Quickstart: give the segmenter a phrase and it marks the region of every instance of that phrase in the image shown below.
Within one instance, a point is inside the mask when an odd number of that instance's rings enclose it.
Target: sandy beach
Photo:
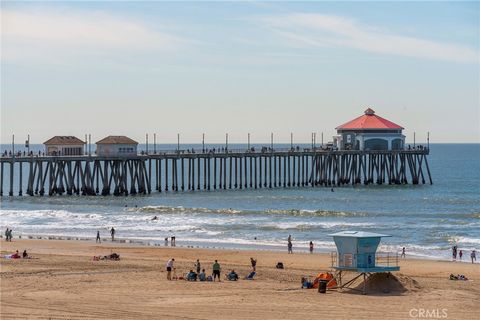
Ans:
[[[300,289],[300,280],[303,275],[313,276],[319,272],[330,270],[330,258],[328,254],[289,254],[281,252],[224,250],[160,247],[144,247],[108,242],[100,244],[84,241],[38,240],[16,240],[6,243],[2,238],[1,249],[2,255],[26,249],[36,259],[1,259],[1,319],[303,319],[323,317],[334,319],[378,319],[382,318],[401,319],[421,318],[422,312],[434,310],[436,318],[471,319],[478,312],[477,307],[480,302],[480,264],[412,259],[405,259],[400,262],[401,270],[395,273],[400,282],[388,288],[372,287],[368,295],[364,295],[351,291],[329,291],[323,295],[314,290]],[[222,274],[234,268],[242,278],[250,271],[250,257],[256,258],[258,275],[255,281],[190,282],[166,280],[165,262],[171,257],[175,257],[177,274],[189,271],[198,257],[209,274],[214,260],[218,259],[222,267]],[[93,261],[93,255],[106,255],[112,252],[120,253],[121,261]],[[471,281],[452,281],[448,279],[450,273],[467,275]],[[285,270],[275,269],[277,261],[283,261]]]

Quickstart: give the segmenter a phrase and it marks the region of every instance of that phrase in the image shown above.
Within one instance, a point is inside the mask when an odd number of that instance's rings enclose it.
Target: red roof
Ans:
[[[375,111],[369,107],[364,113],[365,114],[350,121],[336,128],[337,130],[342,129],[340,130],[351,129],[387,129],[395,130],[404,129],[403,127],[379,116],[375,115]]]

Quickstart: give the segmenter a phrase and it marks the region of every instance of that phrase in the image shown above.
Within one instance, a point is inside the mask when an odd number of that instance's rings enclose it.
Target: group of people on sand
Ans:
[[[210,281],[214,282],[216,281],[221,282],[221,271],[222,269],[220,263],[216,259],[212,265],[212,274],[207,276],[205,268],[202,268],[202,264],[198,258],[194,264],[194,268],[189,271],[185,276],[185,280],[190,281]],[[167,280],[180,280],[184,277],[178,277],[176,273],[175,265],[175,260],[176,259],[172,258],[167,261],[166,266],[167,276]],[[256,268],[257,260],[253,258],[250,258],[252,268],[252,272],[245,279],[252,280],[256,273]],[[233,268],[226,276],[226,279],[230,281],[236,281],[240,278]]]
[[[16,250],[16,252],[12,254],[3,256],[7,259],[21,259],[19,258],[27,259],[31,258],[28,254],[26,250],[23,251],[22,255],[20,255],[18,250]]]
[[[456,261],[458,256],[460,261],[462,261],[463,254],[463,250],[459,249],[458,249],[457,245],[454,245],[452,248],[452,257],[453,261]],[[476,250],[472,250],[470,254],[471,262],[474,263],[476,262]]]
[[[7,226],[5,233],[5,237],[6,241],[11,242],[13,237],[12,231],[13,232],[11,228],[10,230]]]

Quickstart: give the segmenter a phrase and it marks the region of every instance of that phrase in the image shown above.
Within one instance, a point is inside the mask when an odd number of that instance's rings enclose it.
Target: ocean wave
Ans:
[[[218,214],[228,214],[239,215],[260,214],[281,215],[298,216],[306,216],[329,217],[357,217],[366,216],[366,213],[358,212],[352,212],[328,210],[319,210],[297,209],[277,209],[255,210],[238,210],[230,208],[211,209],[209,208],[191,208],[180,206],[173,207],[167,206],[144,206],[146,207],[134,208],[129,208],[125,211],[133,211],[137,212],[166,214],[191,213]]]
[[[286,230],[299,231],[305,231],[319,229],[328,229],[342,227],[360,227],[364,228],[367,227],[371,227],[375,225],[374,223],[362,223],[330,222],[306,223],[298,223],[293,222],[289,223],[282,223],[270,224],[258,227],[258,229],[266,231]]]

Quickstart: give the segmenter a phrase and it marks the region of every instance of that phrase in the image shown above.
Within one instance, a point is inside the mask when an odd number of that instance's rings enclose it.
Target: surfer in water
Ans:
[[[159,217],[155,216],[150,220],[158,220],[158,218]]]

